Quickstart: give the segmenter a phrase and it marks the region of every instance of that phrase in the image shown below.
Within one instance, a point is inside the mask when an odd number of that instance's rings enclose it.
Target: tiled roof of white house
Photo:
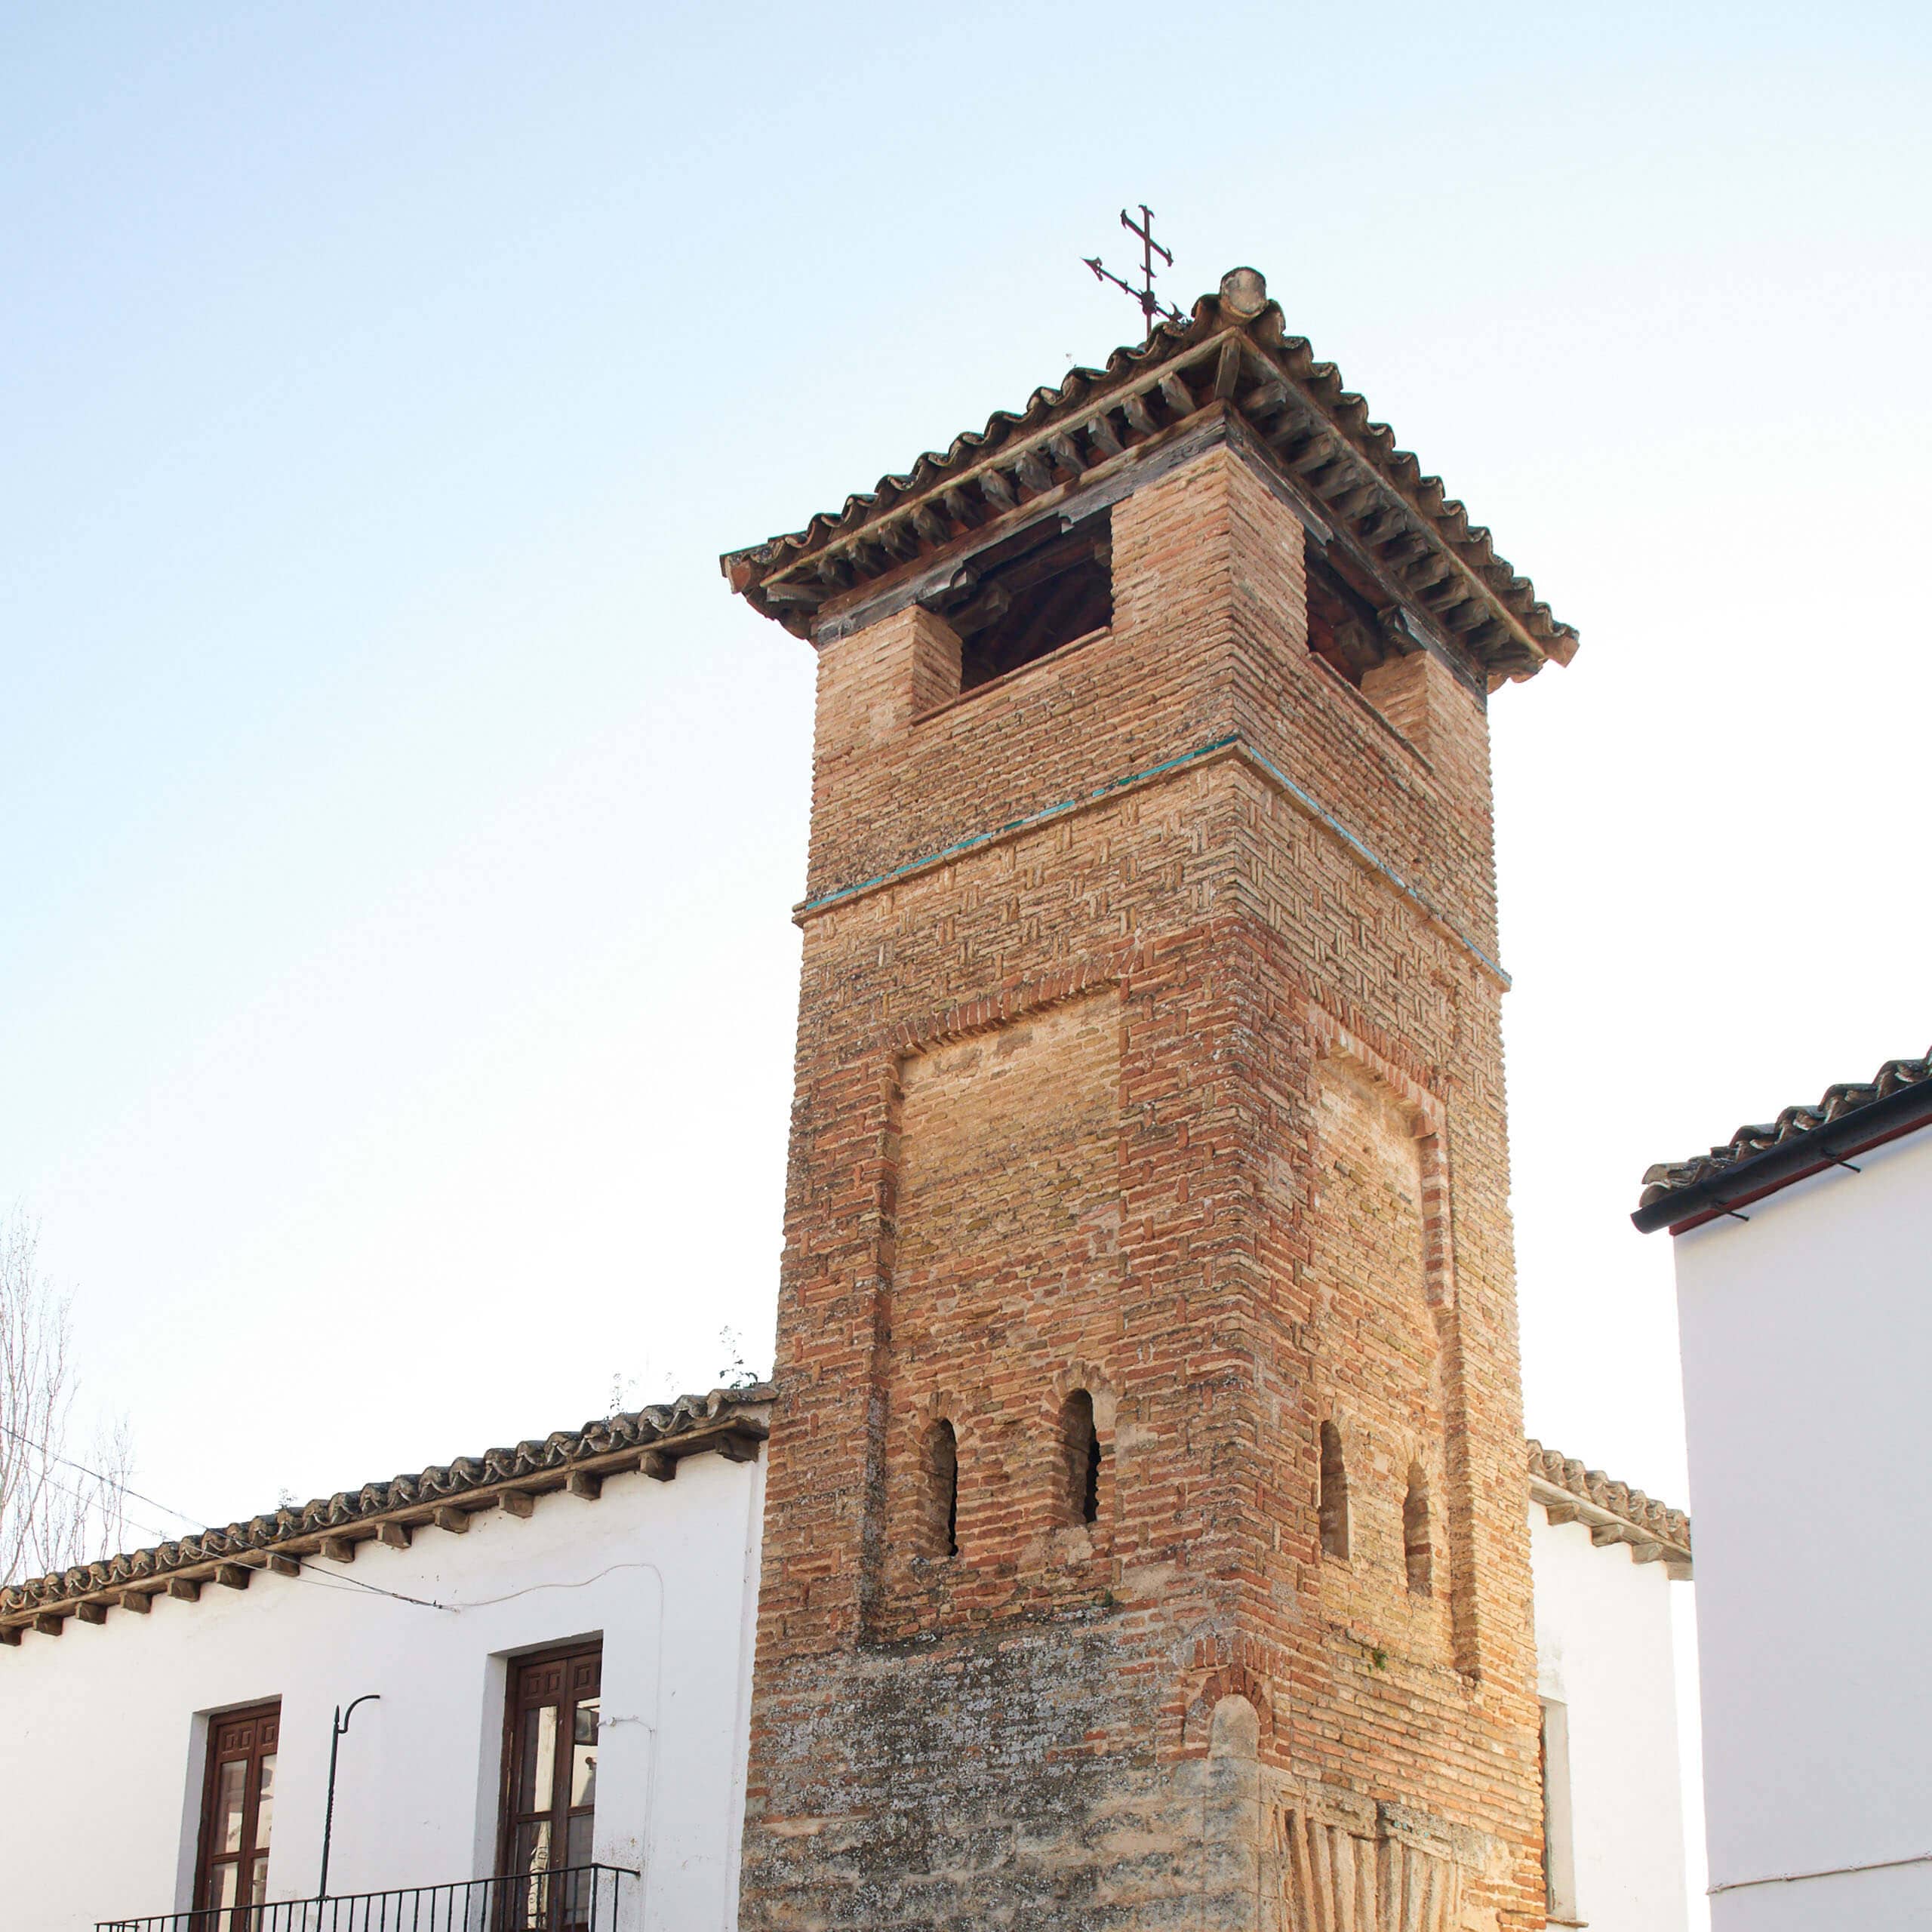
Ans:
[[[528,1515],[539,1494],[561,1490],[593,1498],[605,1476],[638,1470],[669,1481],[682,1458],[708,1451],[749,1461],[768,1434],[774,1389],[762,1383],[680,1397],[669,1405],[654,1405],[387,1480],[6,1586],[0,1591],[0,1643],[17,1644],[26,1629],[57,1635],[69,1618],[99,1624],[112,1609],[143,1612],[157,1594],[194,1601],[206,1583],[245,1589],[254,1571],[266,1567],[294,1575],[308,1561],[349,1561],[355,1542],[376,1540],[405,1547],[418,1527],[461,1534],[472,1514],[497,1509]]]
[[[1634,1561],[1663,1561],[1673,1577],[1689,1577],[1692,1563],[1690,1520],[1686,1514],[1551,1449],[1532,1438],[1527,1442],[1531,1498],[1542,1505],[1552,1522],[1580,1521],[1590,1529],[1593,1541],[1601,1546],[1628,1544]]]
[[[1679,1232],[1834,1165],[1848,1165],[1847,1157],[1932,1121],[1932,1051],[1918,1057],[1888,1060],[1869,1079],[1832,1084],[1816,1103],[1788,1106],[1771,1121],[1743,1124],[1724,1142],[1682,1161],[1654,1164],[1647,1170],[1635,1223],[1645,1232],[1666,1226]]]

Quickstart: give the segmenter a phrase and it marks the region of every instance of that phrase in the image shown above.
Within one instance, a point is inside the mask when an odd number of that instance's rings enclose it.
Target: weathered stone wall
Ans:
[[[1321,1857],[1333,1915],[1343,1881],[1412,1887],[1418,1924],[1540,1925],[1536,1730],[1500,1043],[1484,703],[1432,657],[1401,660],[1380,711],[1306,650],[1300,527],[1238,448],[1220,448],[1115,508],[1112,630],[950,702],[946,627],[909,611],[823,648],[798,1066],[741,1909],[746,1927],[1301,1926]],[[1074,1388],[1089,1391],[1104,1456],[1097,1522],[1070,1519],[1057,1417]],[[1316,1531],[1319,1423],[1343,1426],[1358,1540],[1346,1564],[1321,1556]],[[1407,1588],[1401,1512],[1410,1463],[1427,1470],[1434,1580],[1426,1598]],[[929,1432],[943,1417],[958,1438],[958,1555],[935,1536]]]

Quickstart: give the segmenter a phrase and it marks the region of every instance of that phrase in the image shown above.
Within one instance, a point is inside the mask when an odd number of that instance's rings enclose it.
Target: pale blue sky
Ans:
[[[1243,260],[1583,635],[1580,658],[1495,703],[1517,1192],[1531,1424],[1555,1444],[1682,1498],[1668,1251],[1627,1229],[1641,1168],[1928,1041],[1922,740],[1932,687],[1924,603],[1928,36],[1921,9],[1811,8],[465,7],[11,8],[0,20],[0,1192],[40,1213],[47,1261],[76,1291],[91,1394],[131,1417],[144,1490],[215,1519],[582,1420],[624,1375],[706,1378],[725,1321],[767,1349],[778,1244],[809,747],[810,652],[725,595],[716,553],[799,522],[1137,331],[1076,257],[1121,254],[1121,204],[1157,208],[1183,303]]]

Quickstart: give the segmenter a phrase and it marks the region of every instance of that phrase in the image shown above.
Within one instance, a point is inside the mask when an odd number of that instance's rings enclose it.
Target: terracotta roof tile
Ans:
[[[242,1562],[257,1567],[275,1553],[310,1554],[323,1536],[395,1521],[428,1522],[438,1506],[491,1506],[505,1488],[538,1492],[564,1487],[574,1472],[615,1473],[637,1466],[643,1451],[658,1448],[675,1458],[731,1443],[759,1441],[767,1435],[774,1389],[767,1383],[691,1395],[488,1451],[232,1524],[0,1588],[0,1632],[16,1641],[20,1628],[40,1616],[68,1614],[78,1604],[114,1601],[123,1591],[158,1594],[174,1578],[205,1580],[220,1565]]]
[[[1691,1526],[1688,1515],[1576,1460],[1549,1449],[1532,1438],[1526,1444],[1533,1497],[1549,1507],[1553,1498],[1536,1495],[1539,1486],[1575,1500],[1581,1519],[1589,1520],[1602,1542],[1626,1542],[1641,1552],[1647,1549],[1675,1567],[1688,1565],[1691,1560]]]
[[[1645,1172],[1640,1206],[1644,1208],[1700,1186],[1764,1154],[1835,1124],[1904,1090],[1932,1080],[1932,1051],[1924,1057],[1887,1061],[1869,1081],[1833,1084],[1816,1103],[1786,1107],[1773,1121],[1740,1126],[1729,1140],[1686,1160],[1652,1164]]]
[[[1183,321],[1162,322],[1144,344],[1116,349],[1103,368],[1075,368],[1055,386],[1036,389],[1021,411],[995,411],[982,430],[966,432],[794,531],[725,555],[720,561],[733,589],[801,636],[811,635],[815,617],[983,541],[985,530],[1023,526],[1035,503],[1048,506],[1190,418],[1224,408],[1278,459],[1281,477],[1429,624],[1472,657],[1494,679],[1530,676],[1548,659],[1567,663],[1577,647],[1574,628],[1555,619],[1530,582],[1495,551],[1491,537],[1345,386],[1336,365],[1317,360],[1306,339],[1290,334],[1257,272],[1236,269]]]

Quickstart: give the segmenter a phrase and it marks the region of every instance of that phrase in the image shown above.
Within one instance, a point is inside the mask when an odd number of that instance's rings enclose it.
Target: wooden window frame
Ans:
[[[516,1832],[518,1718],[525,1706],[518,1690],[522,1673],[532,1668],[556,1663],[565,1666],[593,1657],[598,1661],[600,1700],[604,1644],[601,1635],[512,1656],[506,1660],[502,1760],[499,1786],[497,1844],[495,1866],[498,1877],[511,1878],[523,1875],[512,1868]],[[569,1749],[561,1715],[559,1721],[560,1761]],[[564,1807],[564,1855],[568,1859],[568,1806]],[[557,1807],[553,1802],[551,1809],[554,1845]],[[565,1707],[574,1712],[578,1700],[571,1697]],[[553,1914],[562,1909],[563,1900],[552,1907]],[[568,1869],[564,1865],[554,1865],[552,1869]]]
[[[208,1915],[199,1921],[214,1932],[232,1922],[238,1926],[250,1922],[250,1887],[246,1881],[260,1851],[255,1842],[259,1820],[260,1761],[264,1756],[278,1753],[281,1700],[278,1697],[210,1714],[202,1764],[202,1788],[191,1910]],[[237,1894],[232,1908],[218,1909],[207,1906],[207,1891],[214,1865],[230,1862],[227,1854],[215,1853],[213,1841],[221,1764],[240,1754],[248,1768],[245,1774],[242,1847],[232,1860],[237,1869]],[[259,1734],[245,1753],[223,1752],[220,1746],[226,1728],[245,1722],[272,1724],[273,1730],[266,1739]]]

